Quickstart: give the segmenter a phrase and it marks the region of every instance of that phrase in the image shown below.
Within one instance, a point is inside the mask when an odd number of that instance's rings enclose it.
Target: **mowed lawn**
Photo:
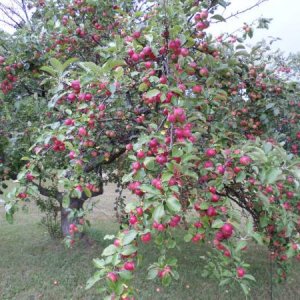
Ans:
[[[54,300],[66,299],[70,300],[81,299],[103,299],[102,295],[97,294],[96,289],[85,291],[85,283],[95,270],[92,263],[92,259],[100,256],[101,252],[110,241],[103,241],[104,236],[115,232],[119,228],[113,218],[114,186],[110,186],[99,202],[91,218],[93,226],[89,233],[94,242],[90,247],[83,243],[77,245],[72,249],[66,249],[62,241],[50,239],[44,227],[40,225],[41,214],[32,206],[27,214],[18,211],[14,225],[6,224],[2,211],[0,217],[0,300],[22,299],[27,300],[35,300],[39,299]],[[205,247],[184,242],[180,245],[181,251],[177,250],[172,253],[178,255],[180,279],[173,282],[169,288],[164,288],[156,281],[147,281],[144,274],[147,264],[154,260],[157,253],[154,247],[150,245],[145,246],[141,249],[144,259],[144,267],[139,268],[135,283],[140,292],[137,299],[149,299],[153,300],[170,299],[180,300],[213,299],[246,299],[239,289],[228,290],[219,288],[217,283],[212,280],[202,278],[201,273],[206,261],[200,258],[205,256]],[[266,251],[254,245],[248,253],[248,260],[252,265],[251,273],[255,276],[257,280],[252,289],[249,299],[270,299],[270,265]],[[295,300],[300,299],[300,263],[295,262],[287,283],[273,285],[273,299],[288,299]]]

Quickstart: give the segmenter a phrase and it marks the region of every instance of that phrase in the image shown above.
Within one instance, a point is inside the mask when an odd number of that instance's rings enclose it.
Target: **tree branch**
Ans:
[[[226,21],[231,18],[235,17],[248,11],[256,7],[257,7],[263,3],[267,1],[270,1],[268,0],[258,0],[256,3],[249,7],[245,9],[240,11],[236,11],[236,12],[231,14],[230,16],[226,17],[225,18]],[[210,22],[213,23],[217,23],[222,22],[224,21],[218,21],[214,22]]]

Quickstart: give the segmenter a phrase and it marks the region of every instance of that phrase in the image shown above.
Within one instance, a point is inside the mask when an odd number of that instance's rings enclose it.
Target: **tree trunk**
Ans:
[[[68,208],[63,208],[61,205],[61,230],[64,237],[68,236],[69,234],[69,230],[70,224],[79,224],[79,219],[78,217],[72,218],[69,217],[70,212],[73,210],[77,210],[82,209],[84,201],[85,200],[75,198],[71,198],[70,200],[70,204]]]

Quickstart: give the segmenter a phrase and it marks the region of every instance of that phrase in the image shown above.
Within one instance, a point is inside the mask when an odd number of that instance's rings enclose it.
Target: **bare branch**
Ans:
[[[8,21],[7,21],[3,19],[0,19],[0,24],[1,22],[11,27],[15,28],[15,26],[17,26],[20,28],[22,27],[19,27],[21,25],[19,24],[14,23],[16,24],[9,23]]]
[[[0,10],[7,19],[7,20],[1,19],[0,22],[4,23],[14,28],[22,28],[23,24],[24,24],[28,23],[31,29],[32,29],[32,27],[28,13],[26,5],[26,1],[24,0],[16,1],[18,0],[12,0],[10,4],[6,5],[2,3],[0,3]],[[12,25],[8,20],[9,20],[14,23]]]
[[[2,4],[0,4],[0,11],[2,11],[5,16],[15,24],[16,25],[9,25],[12,26],[14,29],[17,25],[18,28],[22,28],[21,24],[13,18],[12,17],[6,10],[8,8],[6,7]],[[7,24],[8,24],[8,23],[1,20],[3,22]]]
[[[24,13],[26,17],[26,19],[28,23],[30,26],[31,30],[33,30],[32,25],[29,18],[27,11],[26,4],[25,6],[25,2],[26,1],[22,0],[22,8]]]
[[[237,12],[233,13],[229,16],[224,18],[227,22],[227,20],[237,16],[246,12],[253,9],[253,8],[257,7],[263,3],[267,1],[270,1],[268,0],[258,0],[256,3],[251,6],[244,9],[245,10],[235,11]],[[224,21],[216,21],[214,22],[210,22],[213,23],[219,23]]]

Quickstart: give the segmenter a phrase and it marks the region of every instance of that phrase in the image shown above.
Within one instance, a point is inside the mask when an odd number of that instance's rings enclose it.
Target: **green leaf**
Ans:
[[[166,173],[163,173],[161,178],[162,180],[162,182],[167,182],[172,178],[174,174],[169,172],[164,172]]]
[[[224,222],[222,220],[218,219],[217,219],[212,223],[211,227],[217,229],[221,228],[224,224]]]
[[[80,65],[79,66],[85,70],[85,71],[89,73],[93,73],[95,75],[102,76],[103,74],[103,69],[99,66],[92,62],[82,62],[78,64]]]
[[[22,162],[24,160],[25,161],[30,160],[30,158],[25,156],[21,158]]]
[[[153,219],[156,221],[160,221],[160,220],[165,214],[164,208],[163,204],[160,204],[156,206],[153,213]]]
[[[8,213],[6,212],[5,216],[6,220],[9,224],[13,224],[13,214],[12,213]]]
[[[171,282],[171,278],[170,274],[168,274],[164,276],[162,280],[162,284],[165,286],[169,286]]]
[[[244,278],[254,281],[256,281],[256,279],[254,278],[255,277],[249,274],[245,274],[244,277]]]
[[[265,153],[262,149],[255,147],[255,151],[254,151],[250,153],[249,154],[249,155],[253,160],[258,162],[261,163],[265,163],[267,162],[267,158]]]
[[[80,60],[77,58],[69,58],[68,60],[63,63],[62,67],[63,71],[72,64]]]
[[[153,40],[153,35],[151,34],[145,34],[144,36],[147,41],[151,44]]]
[[[172,277],[176,280],[180,279],[179,278],[179,273],[178,272],[173,270],[171,273]]]
[[[203,210],[207,210],[210,205],[208,202],[202,202],[200,205],[200,209]]]
[[[300,181],[300,168],[293,168],[291,171],[295,177],[299,179]]]
[[[63,66],[60,62],[60,61],[55,58],[51,58],[49,61],[52,67],[58,71],[60,73],[64,72],[63,71]]]
[[[123,245],[127,245],[131,243],[136,237],[137,236],[137,232],[134,230],[129,230],[131,231],[127,232],[123,239]]]
[[[221,280],[219,284],[219,286],[223,286],[228,284],[233,280],[231,278],[228,278]]]
[[[103,277],[106,271],[105,270],[101,270],[96,272],[95,273],[87,282],[86,286],[85,290],[89,289]]]
[[[115,235],[105,235],[103,239],[106,240],[113,240],[115,237]]]
[[[83,190],[86,195],[88,198],[92,197],[92,192],[89,190],[91,189],[89,189],[85,187],[84,186]]]
[[[214,19],[221,22],[226,22],[226,19],[222,16],[218,14],[214,15],[210,18],[213,19]]]
[[[184,155],[182,158],[182,163],[184,163],[188,162],[192,160],[198,160],[198,157],[194,155],[190,154],[186,154],[188,155]]]
[[[245,49],[245,46],[242,44],[240,44],[236,46],[236,49]]]
[[[102,256],[110,256],[116,253],[117,251],[117,247],[114,245],[110,245],[104,249],[102,253]]]
[[[242,249],[247,246],[247,242],[244,240],[242,240],[238,242],[236,247],[235,250],[237,252],[238,252]]]
[[[167,206],[171,211],[175,212],[179,212],[181,209],[181,205],[178,199],[173,196],[169,197],[166,201]]]
[[[282,174],[282,170],[278,168],[274,168],[270,170],[266,175],[266,183],[268,184],[272,184],[277,181],[279,176]]]
[[[239,183],[245,180],[247,174],[243,171],[241,171],[241,173],[240,171],[236,177],[236,182]]]
[[[186,242],[190,242],[192,240],[193,236],[193,235],[189,233],[184,236],[184,241]]]
[[[243,283],[240,283],[240,287],[241,286],[243,291],[245,295],[248,295],[249,293],[249,287]]]
[[[213,77],[209,77],[206,81],[206,86],[209,87],[213,86],[214,82],[215,82],[215,78]]]
[[[189,170],[187,170],[183,172],[184,175],[192,178],[196,180],[198,180],[198,174],[196,172]]]
[[[265,153],[268,153],[272,150],[273,146],[271,143],[267,142],[263,144],[263,146]]]
[[[156,278],[158,274],[159,270],[158,268],[152,268],[148,271],[147,278],[148,280],[152,280]]]
[[[127,245],[125,246],[124,246],[122,251],[121,254],[127,256],[132,254],[136,252],[137,251],[137,247],[136,247],[132,245]]]
[[[65,194],[63,197],[62,202],[63,208],[68,208],[70,204],[70,198],[69,194]]]
[[[250,56],[248,52],[246,50],[243,50],[235,52],[235,54],[233,55],[238,56],[246,56],[246,57]]]
[[[126,62],[124,60],[116,59],[110,59],[103,65],[102,69],[103,67],[104,72],[107,72],[113,69],[118,66],[122,66],[126,65]]]
[[[262,237],[259,233],[255,232],[252,234],[252,236],[256,241],[259,245],[263,245],[263,241]]]
[[[120,272],[119,273],[120,277],[123,279],[128,280],[132,279],[132,272],[125,270]]]
[[[40,70],[48,73],[54,77],[57,76],[57,72],[52,68],[48,66],[44,66],[40,68]]]
[[[159,93],[160,95],[160,91],[157,89],[151,89],[153,90],[149,90],[146,94],[145,96],[148,98],[152,98],[158,95]]]
[[[122,178],[122,183],[126,183],[132,180],[133,175],[132,171],[131,173],[125,174]]]
[[[172,152],[172,157],[182,157],[183,153],[182,149],[178,147],[173,147]]]
[[[152,186],[151,185],[143,184],[140,188],[143,192],[152,194],[157,195],[161,195],[161,194],[160,190],[159,190]]]
[[[99,268],[103,268],[105,266],[105,262],[104,259],[100,259],[96,258],[98,259],[93,259],[93,264],[94,262],[95,267]]]
[[[272,108],[276,105],[276,103],[272,103],[274,102],[266,104],[266,110]]]

